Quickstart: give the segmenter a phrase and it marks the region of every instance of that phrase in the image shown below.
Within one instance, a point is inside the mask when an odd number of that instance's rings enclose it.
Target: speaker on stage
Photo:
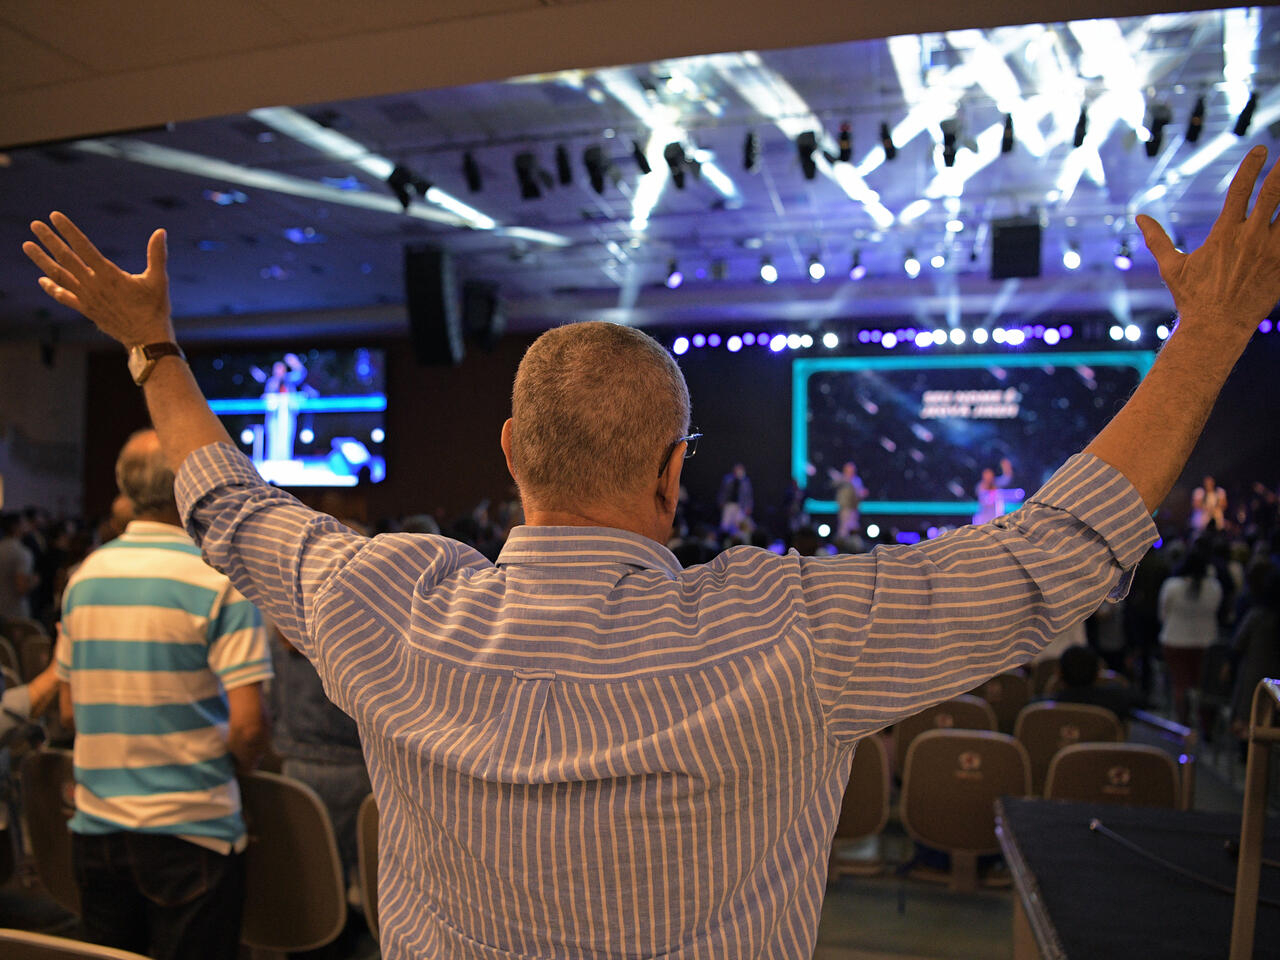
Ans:
[[[407,245],[404,250],[404,269],[405,295],[411,341],[416,359],[423,364],[461,364],[464,354],[464,346],[459,293],[452,259],[446,251],[426,245]]]
[[[991,279],[1032,278],[1041,276],[1041,227],[1038,218],[1010,218],[991,221]]]

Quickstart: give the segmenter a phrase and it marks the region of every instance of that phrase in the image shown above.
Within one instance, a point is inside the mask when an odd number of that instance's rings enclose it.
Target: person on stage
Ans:
[[[836,539],[847,538],[859,532],[861,528],[859,506],[868,495],[868,491],[858,474],[856,465],[852,462],[846,462],[840,472],[833,470],[829,471],[834,487],[834,497],[838,506],[836,533]]]
[[[1012,483],[1013,474],[1011,461],[1007,458],[1002,458],[1000,462],[1001,472],[998,476],[992,468],[984,468],[975,492],[979,507],[973,518],[974,525],[985,523],[1005,514],[1005,501],[1004,490]]]
[[[1205,475],[1201,486],[1196,488],[1192,496],[1192,511],[1190,525],[1197,534],[1210,530],[1221,531],[1225,528],[1225,512],[1227,505],[1227,498],[1224,490],[1216,485],[1214,477]]]

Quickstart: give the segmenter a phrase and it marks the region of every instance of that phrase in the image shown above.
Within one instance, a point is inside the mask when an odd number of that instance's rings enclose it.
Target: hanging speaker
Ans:
[[[467,342],[491,351],[505,331],[505,322],[496,285],[485,281],[467,280],[462,285],[462,328]]]
[[[407,245],[404,250],[405,295],[411,342],[418,363],[438,365],[461,363],[464,355],[464,344],[460,311],[460,300],[452,259],[447,252],[430,246]]]
[[[991,221],[991,279],[1032,278],[1041,276],[1041,227],[1038,219],[1028,218],[1012,218]]]

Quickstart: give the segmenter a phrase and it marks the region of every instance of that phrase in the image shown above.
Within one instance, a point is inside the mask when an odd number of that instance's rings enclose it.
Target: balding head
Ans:
[[[621,504],[652,487],[671,443],[689,431],[689,398],[684,379],[670,354],[652,338],[633,328],[602,322],[589,322],[558,327],[542,335],[527,351],[518,369],[513,392],[511,432],[511,465],[523,497],[545,508],[572,509],[591,504]]]
[[[170,517],[176,515],[173,471],[167,466],[155,429],[146,429],[135,432],[124,445],[118,457],[116,465],[116,481],[121,494],[132,503],[134,516]]]

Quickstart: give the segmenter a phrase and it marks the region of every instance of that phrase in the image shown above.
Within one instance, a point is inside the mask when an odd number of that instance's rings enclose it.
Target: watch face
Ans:
[[[141,383],[153,362],[149,359],[141,346],[135,346],[130,349],[128,356],[128,369],[135,383]]]

